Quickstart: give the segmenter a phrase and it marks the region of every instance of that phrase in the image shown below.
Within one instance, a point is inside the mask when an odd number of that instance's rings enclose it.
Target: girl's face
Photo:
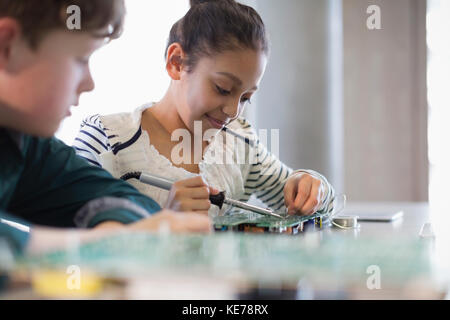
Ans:
[[[200,58],[191,72],[181,71],[180,80],[175,93],[177,110],[181,119],[190,131],[194,133],[194,121],[201,121],[202,127],[202,133],[209,129],[219,130],[236,118],[241,114],[246,103],[250,101],[258,87],[265,70],[267,59],[265,53],[249,49],[229,51],[210,57]]]

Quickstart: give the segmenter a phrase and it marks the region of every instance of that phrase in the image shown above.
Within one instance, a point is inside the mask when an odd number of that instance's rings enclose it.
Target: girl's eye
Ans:
[[[216,88],[219,93],[220,94],[225,96],[231,94],[231,92],[226,90],[225,90],[217,85],[216,84]]]
[[[241,103],[246,103],[247,101],[250,105],[251,103],[251,99],[248,97],[244,97],[241,99]]]

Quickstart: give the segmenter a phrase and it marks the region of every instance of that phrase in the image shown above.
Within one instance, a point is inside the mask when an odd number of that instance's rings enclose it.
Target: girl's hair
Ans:
[[[32,48],[36,48],[44,36],[49,32],[56,29],[63,30],[68,30],[66,22],[69,15],[66,10],[71,6],[75,5],[79,7],[81,12],[81,30],[78,32],[87,32],[91,34],[95,37],[113,39],[119,37],[122,30],[123,21],[125,10],[123,0],[0,0],[0,18],[5,17],[9,17],[15,19],[21,26],[23,35]],[[104,28],[106,32],[101,32]]]
[[[175,23],[171,29],[167,46],[165,52],[166,59],[169,46],[174,43],[179,43],[188,57],[183,62],[189,72],[194,69],[196,64],[201,57],[209,57],[227,50],[244,49],[254,49],[268,54],[269,46],[264,23],[258,13],[251,7],[238,3],[233,0],[190,0],[191,7],[184,17]]]

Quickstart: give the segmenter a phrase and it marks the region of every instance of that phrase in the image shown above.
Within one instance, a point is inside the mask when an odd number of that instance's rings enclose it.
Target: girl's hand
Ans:
[[[288,209],[289,214],[311,215],[317,211],[321,204],[324,191],[324,187],[321,180],[314,177],[307,173],[301,172],[295,174],[288,178],[284,188],[285,204]]]
[[[201,176],[197,176],[195,177],[178,181],[174,183],[170,191],[169,197],[165,208],[177,211],[190,211],[199,213],[208,214],[208,211],[211,205],[209,198],[210,194],[216,195],[220,192],[216,189],[208,186]]]

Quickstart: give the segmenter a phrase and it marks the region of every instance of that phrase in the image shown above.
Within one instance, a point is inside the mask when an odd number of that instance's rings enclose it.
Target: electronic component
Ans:
[[[324,220],[327,222],[328,215],[320,213],[308,216],[301,216],[291,215],[282,220],[268,216],[256,216],[255,214],[239,213],[237,214],[219,216],[213,219],[214,227],[216,231],[235,231],[259,233],[266,233],[264,232],[274,233],[296,234],[303,231],[304,231],[306,223],[311,223],[320,228],[327,224]]]

